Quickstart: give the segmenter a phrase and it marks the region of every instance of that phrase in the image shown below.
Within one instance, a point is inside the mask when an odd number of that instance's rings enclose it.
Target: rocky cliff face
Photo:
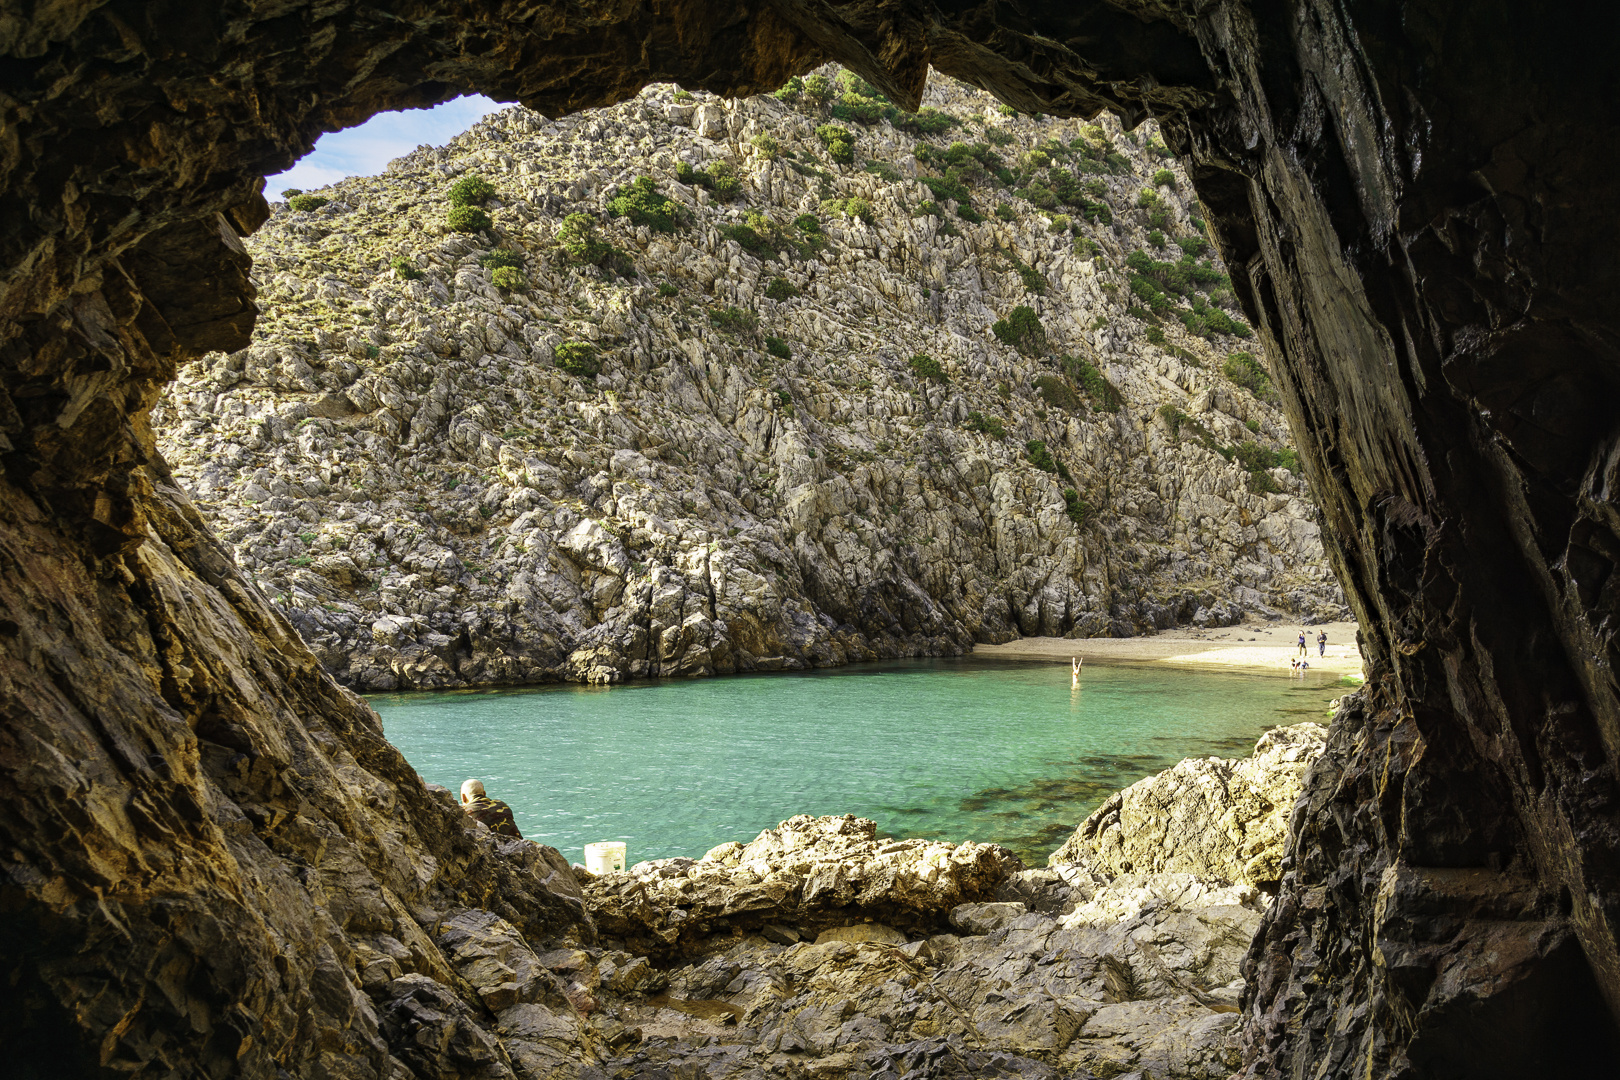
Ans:
[[[897,114],[852,76],[827,69],[830,103],[809,92],[728,102],[660,87],[621,105],[553,122],[519,108],[490,118],[443,149],[416,151],[379,176],[338,184],[312,212],[281,205],[248,243],[264,312],[251,347],[188,365],[152,417],[164,455],[237,557],[341,682],[365,689],[724,673],[958,651],[1022,634],[1087,636],[1281,614],[1314,622],[1343,612],[1299,473],[1264,375],[1228,354],[1253,349],[1189,193],[1151,124],[1128,138],[1115,124],[1004,116],[990,96],[936,77],[921,122]],[[1145,309],[1131,264],[1173,267],[1186,281],[1188,323]],[[477,177],[491,184],[489,231],[446,227],[447,192]],[[991,328],[1023,306],[1035,314],[1043,340],[1006,344]],[[640,176],[653,181],[668,213],[615,212]],[[599,267],[577,253],[582,227],[624,255]],[[831,124],[852,136],[848,163],[816,134]],[[598,372],[567,370],[581,346]],[[1188,302],[1216,311],[1214,330]]]
[[[488,872],[374,727],[214,541],[156,453],[148,411],[183,360],[246,348],[257,308],[242,238],[267,219],[258,177],[288,165],[317,135],[386,108],[433,103],[470,88],[553,112],[623,101],[642,86],[675,80],[729,95],[759,94],[836,57],[907,107],[919,103],[929,66],[980,85],[1025,112],[1158,118],[1168,147],[1186,158],[1241,303],[1262,341],[1324,519],[1328,553],[1362,628],[1371,677],[1365,709],[1336,723],[1291,829],[1296,849],[1251,957],[1243,1052],[1252,1075],[1507,1076],[1608,1067],[1620,1005],[1619,689],[1613,678],[1620,526],[1615,510],[1614,326],[1620,195],[1611,58],[1620,11],[1539,4],[1335,3],[838,4],[517,5],[479,2],[213,8],[171,3],[38,4],[0,16],[5,139],[0,139],[0,709],[6,1061],[16,1072],[419,1075],[484,1069],[489,1051],[463,1025],[467,998],[422,989],[381,1024],[349,957],[445,932],[432,896],[489,910],[510,887],[549,909],[545,888]],[[423,1031],[467,1055],[455,1067],[395,1064]],[[333,908],[329,877],[362,885],[377,903]],[[371,830],[400,836],[393,863]]]

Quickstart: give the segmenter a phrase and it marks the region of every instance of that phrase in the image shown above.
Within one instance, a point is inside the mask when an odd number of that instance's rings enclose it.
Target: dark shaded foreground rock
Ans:
[[[1295,828],[1296,856],[1268,922],[1246,1022],[1251,1075],[1516,1076],[1612,1067],[1620,1002],[1620,686],[1614,679],[1620,552],[1615,401],[1620,182],[1612,56],[1620,7],[1534,3],[1286,3],[819,5],[526,6],[484,3],[234,7],[41,3],[0,17],[4,138],[0,147],[0,741],[5,1060],[17,1072],[399,1075],[340,972],[341,945],[383,931],[389,897],[500,897],[505,871],[487,872],[377,732],[224,557],[169,482],[146,425],[151,402],[182,360],[247,345],[256,294],[239,238],[265,219],[258,177],[289,164],[316,136],[385,108],[428,104],[474,88],[552,111],[615,100],[654,80],[686,80],[726,94],[762,91],[832,56],[913,105],[930,63],[1031,112],[1153,114],[1190,171],[1246,311],[1261,333],[1327,527],[1330,555],[1362,630],[1370,678],[1363,712],[1340,721]],[[356,881],[378,904],[329,906],[328,876]],[[1504,931],[1518,962],[1485,941]],[[408,861],[388,861],[390,829]]]

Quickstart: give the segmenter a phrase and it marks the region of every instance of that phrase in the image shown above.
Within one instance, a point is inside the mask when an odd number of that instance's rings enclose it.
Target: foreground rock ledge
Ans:
[[[1195,776],[1229,776],[1241,768],[1254,782],[1186,801],[1174,831],[1099,811],[1127,849],[1154,843],[1177,872],[1103,871],[1121,842],[1096,842],[1095,815],[1062,850],[1066,862],[1031,871],[998,845],[880,838],[874,821],[849,817],[794,817],[748,843],[725,843],[703,857],[654,860],[599,878],[575,868],[597,937],[577,927],[546,941],[528,935],[489,911],[442,912],[434,940],[458,983],[404,955],[374,957],[364,970],[364,988],[383,1016],[402,1017],[412,1066],[429,1073],[467,1067],[467,1045],[482,1046],[487,1070],[559,1077],[693,1075],[716,1079],[765,1076],[886,1077],[1008,1076],[1084,1078],[1130,1075],[1172,1080],[1227,1076],[1236,1065],[1240,966],[1268,898],[1251,884],[1222,880],[1233,859],[1203,835],[1231,828],[1256,838],[1253,854],[1267,867],[1280,861],[1287,806],[1263,807],[1253,788],[1287,800],[1324,741],[1322,727],[1309,723],[1268,733],[1251,759],[1185,762],[1126,791],[1173,790]],[[496,840],[512,854],[536,845]]]
[[[492,2],[355,6],[38,5],[1,19],[0,296],[0,891],[7,1066],[28,1074],[401,1075],[366,1008],[336,977],[364,934],[416,940],[437,905],[476,894],[498,907],[528,888],[452,828],[454,810],[427,797],[368,712],[344,695],[218,548],[155,454],[146,416],[179,362],[246,345],[256,310],[241,237],[265,220],[258,177],[288,165],[316,136],[386,108],[430,104],[474,88],[553,111],[621,99],[651,80],[687,81],[726,94],[759,92],[833,57],[913,106],[930,64],[1029,111],[1159,117],[1169,146],[1184,156],[1239,296],[1265,342],[1323,519],[1330,557],[1361,628],[1370,677],[1365,709],[1338,722],[1310,784],[1246,1007],[1245,1068],[1255,1075],[1521,1076],[1609,1068],[1620,1009],[1620,726],[1616,386],[1620,170],[1612,60],[1620,7],[1362,2],[932,5],[511,5]],[[1523,947],[1505,978],[1490,928],[1504,924]],[[1458,1008],[1428,1008],[1433,988],[1466,987]]]

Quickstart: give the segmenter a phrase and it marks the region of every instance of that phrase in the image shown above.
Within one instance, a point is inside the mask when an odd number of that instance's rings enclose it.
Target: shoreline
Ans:
[[[1363,660],[1355,641],[1356,623],[1345,621],[1305,627],[1288,623],[1263,624],[1253,623],[1206,630],[1175,628],[1151,635],[1128,638],[1074,638],[1028,637],[997,645],[977,645],[967,655],[983,659],[1066,663],[1076,655],[1085,661],[1160,664],[1195,670],[1215,668],[1291,675],[1290,659],[1297,654],[1297,636],[1302,628],[1307,634],[1310,673],[1364,677]],[[1329,636],[1325,657],[1318,655],[1315,637],[1322,630]]]
[[[695,677],[704,679],[771,674],[801,674],[906,660],[947,659],[981,659],[994,661],[1064,663],[1076,656],[1097,664],[1166,665],[1193,671],[1216,669],[1237,673],[1290,674],[1289,660],[1297,651],[1298,625],[1280,624],[1250,624],[1207,630],[1172,628],[1150,636],[1082,638],[1028,637],[1001,644],[974,644],[970,650],[955,654],[911,654],[818,667],[728,672]],[[422,695],[469,695],[580,688],[599,690],[645,687],[693,681],[692,675],[634,677],[606,685],[567,679],[364,691],[350,690],[364,701]],[[1364,677],[1363,661],[1355,641],[1356,623],[1346,621],[1305,627],[1310,641],[1310,674]],[[1330,638],[1325,657],[1317,656],[1314,635],[1325,628]]]

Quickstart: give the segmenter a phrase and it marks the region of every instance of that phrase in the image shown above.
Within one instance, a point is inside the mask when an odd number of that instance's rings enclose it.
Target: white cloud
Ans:
[[[313,190],[351,176],[368,176],[383,173],[388,161],[412,151],[422,144],[438,146],[464,131],[488,113],[506,107],[485,97],[475,95],[459,98],[428,109],[382,113],[353,128],[323,135],[312,152],[284,173],[267,178],[265,194],[275,200],[286,187]]]

